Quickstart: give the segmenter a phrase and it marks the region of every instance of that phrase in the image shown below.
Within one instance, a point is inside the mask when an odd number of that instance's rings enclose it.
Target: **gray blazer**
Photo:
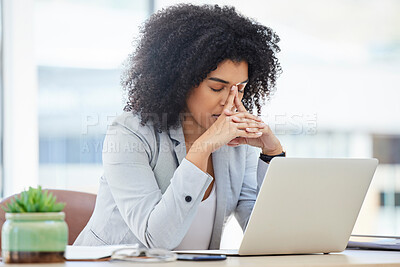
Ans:
[[[185,158],[186,150],[182,127],[161,132],[155,131],[151,123],[140,125],[140,116],[127,112],[116,118],[108,129],[103,148],[103,159],[104,173],[100,180],[100,184],[94,211],[88,223],[73,245],[137,244],[148,248],[157,247],[171,250],[178,246],[183,239],[194,218],[199,204],[212,180],[210,175],[202,171]],[[246,145],[231,147],[225,145],[212,154],[217,197],[216,214],[209,249],[218,249],[224,225],[233,213],[244,230],[245,229],[268,165],[259,158],[259,149]]]

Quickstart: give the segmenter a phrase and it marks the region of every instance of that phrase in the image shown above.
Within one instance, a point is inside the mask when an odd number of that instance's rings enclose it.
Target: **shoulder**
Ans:
[[[140,114],[135,114],[131,112],[125,112],[115,118],[111,125],[110,124],[107,131],[107,135],[111,135],[115,134],[116,135],[123,134],[132,135],[137,137],[143,141],[150,141],[154,139],[156,133],[155,132],[154,126],[152,122],[148,122],[143,125],[141,123],[141,119]]]
[[[120,160],[124,158],[132,160],[136,153],[131,152],[138,152],[147,154],[148,159],[152,160],[157,144],[157,134],[151,121],[143,125],[142,126],[140,115],[129,112],[125,112],[115,118],[113,122],[108,127],[103,146],[103,161],[111,157],[114,161],[116,156]]]
[[[123,113],[116,117],[112,123],[111,126],[119,126],[125,128],[130,131],[134,132],[138,132],[147,133],[154,132],[154,126],[152,122],[150,121],[146,122],[143,126],[141,123],[141,118],[140,114],[138,114],[130,112],[123,112]]]

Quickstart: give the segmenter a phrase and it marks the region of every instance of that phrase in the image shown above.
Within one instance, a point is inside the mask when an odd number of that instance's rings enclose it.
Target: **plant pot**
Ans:
[[[34,213],[6,213],[6,221],[3,226],[2,231],[2,254],[3,262],[10,263],[17,263],[60,262],[64,262],[64,254],[68,240],[68,227],[64,220],[65,216],[65,212],[36,212]]]

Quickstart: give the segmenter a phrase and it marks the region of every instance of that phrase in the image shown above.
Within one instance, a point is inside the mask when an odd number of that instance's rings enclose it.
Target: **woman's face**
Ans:
[[[225,60],[218,65],[217,69],[213,71],[201,82],[199,86],[193,89],[186,101],[188,112],[185,116],[185,125],[191,124],[190,128],[203,131],[209,128],[223,111],[231,86],[239,84],[238,95],[240,100],[242,99],[245,88],[242,88],[244,84],[248,82],[248,64],[244,61],[236,62],[229,60]]]

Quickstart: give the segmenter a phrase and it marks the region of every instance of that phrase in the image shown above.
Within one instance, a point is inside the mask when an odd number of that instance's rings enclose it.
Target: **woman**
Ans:
[[[280,50],[277,44],[279,38],[272,30],[236,13],[233,7],[178,5],[163,10],[150,17],[142,30],[141,38],[135,53],[129,58],[127,69],[123,77],[123,85],[128,91],[128,100],[124,114],[118,117],[109,128],[103,147],[104,174],[101,178],[94,214],[74,244],[81,245],[130,244],[137,243],[141,246],[171,249],[219,249],[224,224],[233,213],[243,229],[245,229],[270,159],[275,156],[285,156],[282,146],[266,124],[258,117],[250,113],[256,106],[259,115],[261,109],[260,100],[264,100],[272,91],[281,68],[274,54]]]

